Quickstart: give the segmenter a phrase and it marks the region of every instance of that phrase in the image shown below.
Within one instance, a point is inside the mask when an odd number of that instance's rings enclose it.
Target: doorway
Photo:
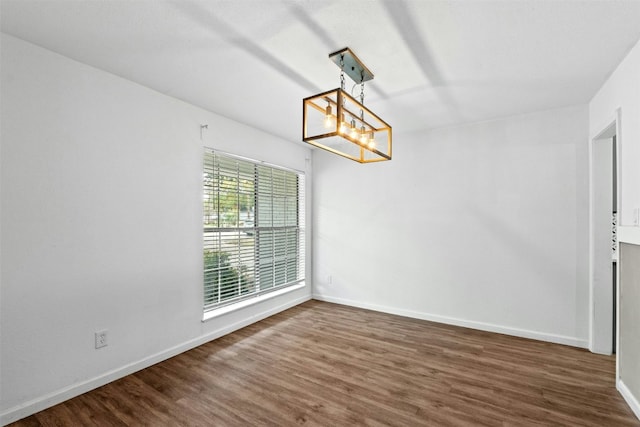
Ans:
[[[616,231],[619,196],[619,141],[617,129],[618,120],[616,119],[591,141],[591,188],[590,289],[591,305],[590,328],[590,350],[596,353],[611,354],[616,352],[617,322],[617,246]]]

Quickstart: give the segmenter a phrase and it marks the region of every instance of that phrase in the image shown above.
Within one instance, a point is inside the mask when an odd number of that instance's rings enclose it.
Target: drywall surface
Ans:
[[[620,209],[618,216],[619,229],[635,235],[637,212],[640,208],[640,131],[640,42],[638,42],[595,95],[589,105],[589,118],[590,138],[593,139],[618,117],[619,121],[617,130],[619,166],[619,198]],[[618,378],[626,387],[624,395],[628,402],[635,402],[634,409],[639,415],[640,387],[640,371],[638,371],[638,343],[640,335],[637,322],[633,322],[634,316],[640,309],[637,290],[638,282],[637,269],[632,266],[637,258],[637,250],[631,245],[621,245],[621,258],[619,282],[620,289],[619,304],[619,321]]]
[[[319,150],[314,154],[314,297],[322,299],[416,317],[586,347],[588,336],[588,181],[587,106],[576,106],[567,108],[415,134],[395,135],[393,161],[364,166]]]
[[[640,323],[640,312],[638,308],[640,304],[640,246],[632,244],[622,243],[620,247],[620,287],[619,328],[620,332],[619,339],[619,376],[637,402],[640,395],[640,335],[637,330]]]
[[[202,323],[202,159],[204,146],[305,171],[311,153],[306,148],[269,135],[6,35],[2,35],[2,180],[2,255],[1,348],[2,422],[8,422],[218,336],[310,298],[310,286]],[[108,347],[94,349],[94,331],[108,329]],[[208,124],[201,138],[201,124]]]
[[[620,160],[619,182],[620,210],[618,214],[618,225],[623,226],[639,225],[634,223],[634,210],[640,208],[640,153],[640,42],[638,42],[592,99],[589,105],[589,138],[594,138],[615,120],[618,110],[620,119],[618,141],[619,151],[618,156]]]

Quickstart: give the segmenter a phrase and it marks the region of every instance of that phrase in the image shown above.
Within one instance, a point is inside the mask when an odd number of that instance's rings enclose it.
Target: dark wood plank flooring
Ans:
[[[19,421],[12,426],[291,426],[299,425],[332,426],[368,425],[373,426],[522,426],[537,425],[590,426],[640,426],[639,422],[614,387],[615,359],[575,348],[434,323],[316,301],[310,301],[185,353]]]

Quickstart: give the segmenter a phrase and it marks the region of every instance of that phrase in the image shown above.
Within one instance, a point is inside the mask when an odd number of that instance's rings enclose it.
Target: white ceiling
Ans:
[[[339,69],[328,58],[328,54],[348,45],[376,76],[366,87],[365,104],[394,127],[394,135],[410,131],[484,120],[587,102],[640,37],[640,0],[526,0],[390,1],[340,0],[168,0],[0,0],[2,31],[206,109],[294,141],[301,140],[302,98],[339,86]]]

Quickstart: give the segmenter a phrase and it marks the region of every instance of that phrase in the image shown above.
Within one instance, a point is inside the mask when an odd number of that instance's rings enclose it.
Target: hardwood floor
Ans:
[[[639,422],[614,388],[615,359],[575,348],[434,323],[316,301],[311,301],[17,422],[12,426],[222,426],[295,425],[334,426],[368,425],[375,426],[504,426],[553,425],[576,426],[640,426]]]

